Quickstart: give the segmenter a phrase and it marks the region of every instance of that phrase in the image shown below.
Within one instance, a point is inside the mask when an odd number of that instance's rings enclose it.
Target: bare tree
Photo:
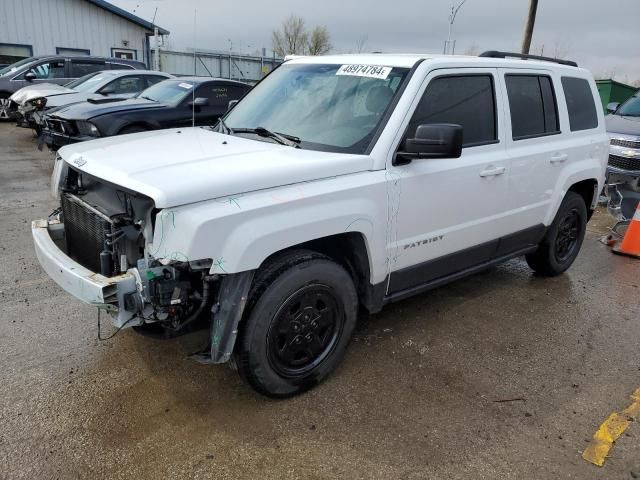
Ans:
[[[280,57],[293,54],[298,55],[305,55],[308,43],[308,34],[305,28],[305,23],[302,18],[291,15],[283,24],[281,29],[272,31],[273,51]]]
[[[307,49],[309,55],[322,55],[328,53],[332,47],[328,30],[325,26],[316,26],[312,31],[309,37]]]

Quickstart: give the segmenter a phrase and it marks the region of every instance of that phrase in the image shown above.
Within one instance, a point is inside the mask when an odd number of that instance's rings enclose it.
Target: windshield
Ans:
[[[636,116],[640,117],[640,96],[633,96],[624,103],[615,113],[622,116]]]
[[[36,60],[33,58],[27,58],[7,66],[0,70],[0,76],[2,76],[15,71],[21,67],[27,64],[34,62]]]
[[[93,72],[70,82],[64,85],[65,87],[79,91],[88,91],[91,87],[96,85],[100,81],[105,79],[104,72]]]
[[[191,93],[194,86],[192,82],[177,80],[165,80],[152,86],[140,93],[139,97],[163,103],[176,104],[180,102],[187,94]]]
[[[371,143],[394,97],[407,76],[409,68],[360,65],[310,64],[283,64],[253,89],[223,120],[229,128],[237,130],[262,128],[281,134],[299,138],[301,148],[349,153],[364,153]]]

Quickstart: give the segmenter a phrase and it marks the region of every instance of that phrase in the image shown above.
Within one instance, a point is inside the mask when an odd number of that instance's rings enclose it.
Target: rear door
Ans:
[[[508,197],[509,211],[506,220],[510,229],[514,231],[543,226],[546,222],[561,171],[572,161],[571,150],[567,126],[559,108],[561,104],[558,100],[562,95],[558,88],[559,83],[553,71],[526,69],[499,69],[500,83],[507,99],[507,129],[506,142],[511,172],[509,180]]]
[[[88,57],[86,58],[74,58],[70,60],[68,65],[70,78],[76,79],[88,74],[107,69],[105,60],[93,59]]]
[[[486,68],[439,69],[428,75],[412,109],[413,113],[398,148],[402,148],[404,140],[414,134],[418,125],[433,123],[451,123],[463,126],[463,150],[460,158],[414,160],[409,164],[391,166],[387,173],[388,187],[387,263],[391,276],[387,294],[392,294],[454,273],[490,260],[496,254],[500,237],[507,233],[502,217],[507,210],[506,199],[508,185],[509,165],[504,143],[503,101],[500,88],[496,88],[496,69]]]

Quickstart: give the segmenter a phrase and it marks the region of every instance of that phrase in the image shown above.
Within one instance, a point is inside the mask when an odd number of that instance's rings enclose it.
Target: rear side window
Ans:
[[[559,133],[559,126],[556,100],[551,79],[547,76],[531,75],[506,75],[505,79],[507,88],[511,117],[512,135],[514,140],[518,140]]]
[[[598,124],[597,114],[592,92],[589,82],[585,79],[572,77],[562,77],[562,83],[568,109],[571,131],[578,131],[596,128]]]
[[[418,126],[423,124],[446,123],[457,124],[463,126],[463,146],[468,147],[497,142],[497,133],[493,79],[491,75],[469,75],[467,76],[448,76],[435,78],[428,85],[408,127],[408,135],[412,137]]]
[[[73,60],[71,64],[71,74],[73,78],[78,78],[88,74],[93,73],[99,71],[105,70],[105,63],[92,61]]]
[[[209,106],[224,107],[226,108],[231,100],[236,100],[243,96],[245,89],[242,87],[231,85],[209,84],[198,89],[196,96],[205,97],[209,99]]]

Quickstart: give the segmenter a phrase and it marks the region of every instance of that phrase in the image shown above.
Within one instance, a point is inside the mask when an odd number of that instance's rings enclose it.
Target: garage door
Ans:
[[[0,43],[0,64],[11,64],[16,62],[24,58],[32,56],[32,50],[31,46],[25,45],[20,45],[4,44]]]

